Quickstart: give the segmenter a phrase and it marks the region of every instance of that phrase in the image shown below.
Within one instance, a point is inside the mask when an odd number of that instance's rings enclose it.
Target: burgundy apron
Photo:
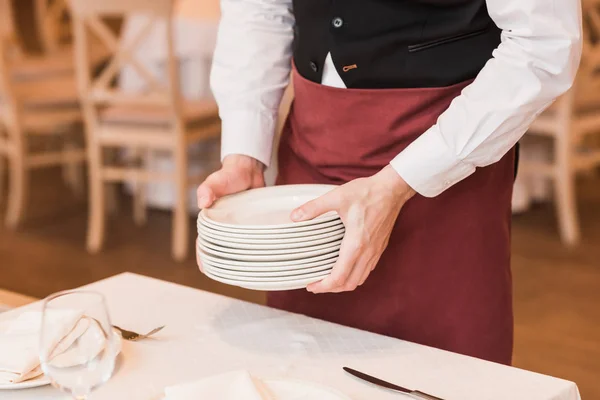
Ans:
[[[269,293],[267,302],[270,306],[385,335],[505,364],[511,364],[513,332],[510,256],[510,233],[511,199],[514,170],[514,150],[494,164],[479,170],[433,199],[416,195],[405,204],[396,223],[388,246],[376,268],[364,284],[352,292],[316,295],[303,290]],[[341,184],[354,179],[373,175],[389,163],[394,157],[435,123],[438,117],[469,82],[449,87],[420,89],[338,89],[314,83],[296,73],[294,77],[295,99],[280,142],[278,184],[322,183]]]

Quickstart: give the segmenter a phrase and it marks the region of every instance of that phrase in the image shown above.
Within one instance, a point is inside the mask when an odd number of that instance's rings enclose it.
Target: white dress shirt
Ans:
[[[581,54],[581,0],[487,0],[488,13],[502,32],[501,43],[474,81],[451,104],[434,125],[392,160],[390,164],[411,187],[423,196],[432,197],[472,174],[476,169],[496,162],[514,146],[535,118],[556,98],[568,90],[573,83]],[[270,161],[279,105],[290,74],[294,20],[292,0],[221,0],[222,15],[211,75],[211,85],[220,109],[222,121],[222,158],[230,154],[243,154],[253,157],[267,165]],[[345,87],[328,54],[321,83],[332,86]]]

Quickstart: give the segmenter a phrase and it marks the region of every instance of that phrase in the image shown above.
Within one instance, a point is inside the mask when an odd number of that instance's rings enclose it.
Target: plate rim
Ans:
[[[273,277],[269,276],[262,277],[242,276],[237,276],[233,275],[227,276],[228,274],[214,271],[214,267],[207,265],[204,269],[205,271],[208,270],[213,274],[224,278],[242,282],[265,282],[263,283],[272,282],[284,282],[300,280],[292,277],[304,276],[308,279],[314,277],[326,276],[330,274],[332,268],[326,268],[322,270],[304,274],[302,273],[296,275],[282,276],[277,276]],[[290,278],[292,279],[285,279]]]
[[[262,266],[261,268],[283,267],[300,266],[314,262],[323,261],[337,257],[337,255],[333,255],[335,252],[328,254],[323,254],[305,259],[292,260],[270,261],[255,261],[233,260],[221,259],[213,255],[205,253],[198,246],[197,248],[200,258],[205,257],[208,259],[213,259],[218,261],[216,262],[227,262],[234,266],[251,267],[255,267],[258,265]]]
[[[269,382],[292,382],[314,387],[339,397],[339,400],[352,400],[350,397],[336,388],[330,387],[326,385],[320,383],[308,381],[302,379],[288,378],[275,378],[271,379],[261,379],[268,387]]]
[[[208,241],[200,237],[197,239],[199,244],[216,251],[218,251],[228,255],[275,255],[298,254],[326,249],[332,247],[334,247],[339,244],[341,245],[344,235],[336,235],[339,236],[330,241],[311,246],[295,247],[273,248],[261,248],[255,249],[237,248],[232,248]]]
[[[291,290],[304,289],[311,283],[317,282],[322,279],[320,277],[306,280],[288,281],[289,285],[281,286],[277,287],[273,284],[282,283],[280,282],[241,282],[241,285],[237,282],[230,279],[218,277],[211,273],[207,273],[206,276],[214,280],[227,285],[245,288],[249,290],[264,291],[286,291]],[[294,281],[298,284],[293,285]]]
[[[289,239],[302,238],[313,235],[314,233],[321,234],[327,233],[341,229],[345,229],[344,223],[340,220],[333,223],[329,222],[328,223],[318,224],[324,226],[313,230],[290,230],[290,232],[278,233],[278,230],[267,230],[268,233],[256,233],[252,231],[235,230],[229,231],[220,230],[204,224],[202,222],[202,217],[199,215],[197,223],[197,229],[207,230],[213,234],[223,236],[235,238],[253,238],[253,240],[271,240],[279,238]]]
[[[220,241],[233,244],[265,246],[274,245],[289,245],[306,243],[310,243],[326,239],[329,237],[345,234],[345,228],[342,224],[342,227],[325,232],[298,237],[282,238],[277,235],[272,235],[275,237],[262,239],[252,239],[244,236],[240,237],[229,236],[216,234],[212,231],[208,230],[204,227],[198,227],[198,235],[202,237],[206,240],[210,239],[216,241]]]
[[[343,225],[343,222],[339,216],[335,218],[325,221],[319,221],[316,223],[284,228],[279,227],[271,228],[262,225],[261,228],[253,229],[248,229],[241,225],[223,226],[214,225],[211,221],[206,219],[203,213],[204,209],[198,213],[198,223],[202,222],[206,226],[217,231],[229,233],[248,234],[277,234],[298,233],[309,232],[316,229],[314,227],[324,228],[339,225]]]
[[[337,188],[337,185],[321,184],[296,184],[292,185],[279,185],[253,189],[248,190],[223,197],[218,200],[209,208],[204,209],[200,211],[204,218],[214,225],[233,228],[242,226],[245,230],[264,229],[283,229],[307,226],[338,219],[340,215],[331,212],[307,221],[278,224],[257,225],[253,224],[244,225],[227,223],[216,221],[212,219],[206,214],[212,211],[219,210],[219,206],[225,203],[242,199],[248,196],[247,202],[252,201],[252,196],[261,197],[273,197],[277,196],[277,192],[300,192],[300,190],[304,190],[308,191],[312,188],[320,193],[315,196],[315,198],[323,195]]]
[[[203,264],[205,263],[209,264],[214,267],[227,271],[231,271],[241,273],[251,273],[262,274],[288,272],[305,270],[335,265],[339,257],[332,257],[332,258],[319,261],[314,263],[310,263],[300,268],[276,267],[238,267],[232,270],[232,267],[218,263],[208,260],[203,260]],[[236,269],[238,268],[244,268],[242,269]],[[283,268],[285,269],[278,269]]]
[[[316,256],[339,252],[341,245],[341,240],[339,244],[335,245],[318,250],[314,250],[309,252],[303,252],[287,254],[267,255],[251,255],[228,253],[220,252],[228,257],[226,259],[219,255],[219,252],[209,248],[205,248],[199,243],[198,245],[200,250],[217,257],[220,257],[227,261],[253,261],[257,262],[280,261],[285,261],[302,260]]]

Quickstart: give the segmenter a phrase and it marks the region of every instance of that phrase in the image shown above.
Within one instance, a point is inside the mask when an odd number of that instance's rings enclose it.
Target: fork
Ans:
[[[117,326],[113,325],[113,326],[120,334],[123,339],[129,341],[136,341],[144,339],[149,337],[157,333],[162,330],[165,326],[161,326],[154,329],[145,334],[141,334],[121,328]]]

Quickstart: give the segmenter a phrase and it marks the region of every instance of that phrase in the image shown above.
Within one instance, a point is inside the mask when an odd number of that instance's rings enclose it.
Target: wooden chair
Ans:
[[[34,15],[38,40],[42,52],[33,53],[21,51],[21,46],[14,47],[13,62],[19,66],[13,69],[13,77],[20,81],[25,80],[46,79],[51,76],[56,77],[74,76],[75,72],[73,48],[68,40],[70,28],[67,22],[68,8],[67,0],[34,0]],[[18,36],[12,24],[13,11],[11,2],[15,0],[0,0],[0,14],[6,18],[6,27],[18,42]],[[107,56],[102,46],[94,46],[93,60],[95,65],[101,64]]]
[[[68,0],[34,0],[34,15],[40,42],[44,53],[54,53],[59,52],[64,45],[64,42],[67,41],[70,35],[70,27],[68,21]]]
[[[181,260],[187,255],[189,243],[189,216],[187,212],[187,191],[189,186],[198,184],[205,176],[188,178],[187,148],[189,144],[220,136],[220,124],[217,107],[213,100],[199,101],[186,101],[181,98],[178,73],[178,65],[175,55],[172,21],[172,0],[102,0],[72,0],[76,61],[80,93],[88,133],[90,186],[90,208],[88,238],[88,249],[92,252],[100,251],[104,238],[105,216],[104,191],[105,183],[132,181],[138,183],[134,202],[134,215],[137,222],[145,222],[143,187],[145,182],[166,180],[174,183],[177,198],[173,213],[172,252],[174,259]],[[166,83],[156,78],[135,57],[136,50],[158,20],[166,24],[166,66],[167,74]],[[146,15],[149,21],[129,43],[122,43],[101,19],[106,16],[125,17],[134,13]],[[124,92],[110,85],[126,62],[131,64],[147,84],[147,91],[138,95]],[[91,33],[99,38],[112,53],[109,63],[95,79],[91,76],[88,52]],[[147,170],[143,165],[144,157],[150,151],[171,152],[175,163],[174,173],[161,174]],[[104,162],[104,150],[108,148],[128,149],[131,153],[142,156],[137,166],[110,165]]]
[[[85,159],[86,154],[84,148],[68,140],[72,126],[80,122],[82,117],[73,76],[57,76],[42,80],[28,81],[15,80],[14,70],[19,68],[17,44],[10,29],[3,29],[0,33],[0,179],[4,175],[2,170],[8,160],[9,184],[6,225],[11,228],[16,227],[23,217],[27,200],[29,171],[36,168],[61,165],[66,167],[67,175],[75,188],[82,184],[80,177],[80,166]],[[31,151],[34,137],[46,141],[60,142],[61,148],[49,150],[44,147],[35,152]],[[4,187],[0,181],[0,191]]]
[[[567,245],[576,245],[580,239],[580,231],[576,201],[575,178],[578,173],[592,170],[600,166],[600,150],[589,137],[600,134],[600,0],[583,0],[584,27],[583,34],[584,46],[581,66],[574,87],[538,118],[531,127],[526,136],[544,136],[552,139],[554,143],[554,158],[546,163],[536,160],[523,160],[519,171],[527,176],[548,178],[554,181],[554,195],[561,239]]]

